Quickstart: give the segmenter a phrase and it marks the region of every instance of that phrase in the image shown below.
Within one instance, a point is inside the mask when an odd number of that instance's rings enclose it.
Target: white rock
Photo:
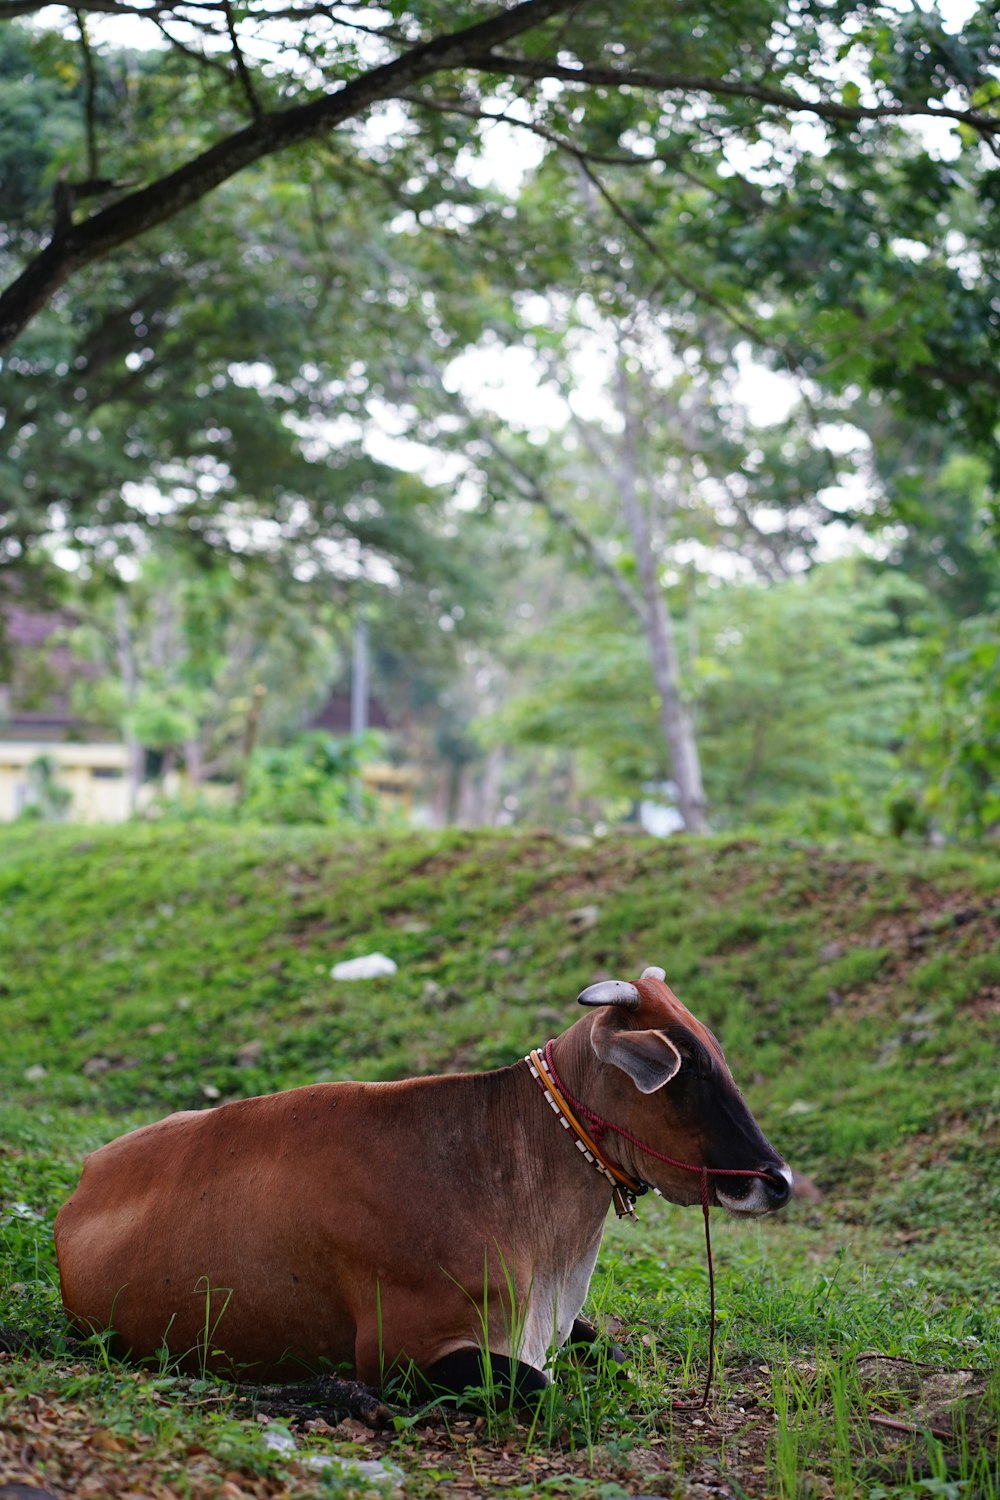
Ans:
[[[587,905],[566,912],[566,919],[570,926],[579,932],[588,931],[597,925],[600,915],[600,908],[596,905]]]
[[[297,1461],[305,1467],[317,1470],[332,1469],[347,1476],[355,1475],[370,1482],[400,1484],[404,1477],[403,1471],[394,1465],[378,1460],[362,1460],[331,1455],[310,1454],[297,1456]]]
[[[264,1428],[261,1435],[264,1446],[270,1450],[287,1455],[296,1454],[297,1446],[294,1438],[285,1428],[277,1425],[273,1425]]]
[[[329,1454],[301,1454],[294,1437],[282,1424],[273,1423],[264,1427],[261,1436],[264,1446],[270,1450],[289,1458],[293,1457],[302,1467],[318,1471],[329,1469],[349,1477],[356,1477],[372,1483],[388,1483],[397,1487],[405,1477],[402,1470],[390,1463],[377,1460],[364,1460]]]
[[[42,1215],[28,1204],[24,1202],[16,1201],[10,1204],[8,1213],[1,1222],[9,1222],[14,1219],[29,1220],[40,1220]]]
[[[377,952],[354,959],[342,961],[331,968],[331,977],[336,980],[350,980],[369,979],[394,975],[397,971],[397,965],[392,959],[381,953]]]

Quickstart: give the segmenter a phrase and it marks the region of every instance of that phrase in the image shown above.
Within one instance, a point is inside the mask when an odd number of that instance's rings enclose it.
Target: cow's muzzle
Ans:
[[[733,1214],[747,1216],[762,1216],[782,1208],[791,1199],[793,1188],[793,1177],[789,1168],[782,1163],[768,1162],[759,1167],[760,1176],[743,1177],[720,1175],[714,1179],[715,1196],[719,1204]]]

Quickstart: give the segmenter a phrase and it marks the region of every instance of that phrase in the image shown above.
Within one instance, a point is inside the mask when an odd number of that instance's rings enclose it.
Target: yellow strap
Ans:
[[[553,1081],[538,1050],[534,1048],[530,1054],[531,1062],[538,1074],[540,1080],[551,1095],[559,1110],[579,1139],[601,1167],[621,1186],[634,1193],[641,1186],[637,1181],[619,1168],[602,1153],[590,1135],[579,1122]]]

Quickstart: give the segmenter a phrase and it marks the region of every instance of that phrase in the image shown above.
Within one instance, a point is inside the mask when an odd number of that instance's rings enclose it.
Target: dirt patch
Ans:
[[[291,1494],[285,1481],[247,1473],[211,1456],[202,1445],[178,1439],[166,1445],[136,1430],[95,1424],[93,1408],[40,1394],[25,1395],[9,1402],[10,1391],[0,1384],[3,1421],[0,1430],[0,1486],[19,1484],[40,1487],[63,1500],[73,1497],[114,1500],[179,1500],[183,1495],[195,1500],[279,1500]]]
[[[417,1417],[401,1432],[376,1430],[324,1407],[277,1408],[222,1390],[198,1395],[174,1388],[164,1392],[138,1371],[132,1378],[145,1388],[142,1421],[133,1406],[115,1410],[34,1393],[14,1396],[0,1366],[0,1483],[42,1486],[59,1500],[82,1497],[136,1500],[305,1500],[328,1493],[308,1454],[333,1453],[343,1462],[381,1463],[390,1474],[405,1474],[407,1493],[489,1497],[516,1485],[534,1491],[598,1493],[601,1485],[618,1485],[634,1495],[684,1494],[686,1500],[767,1500],[774,1495],[775,1384],[787,1371],[752,1365],[726,1369],[724,1383],[703,1411],[675,1411],[672,1392],[662,1392],[659,1413],[643,1391],[643,1412],[623,1403],[620,1428],[607,1419],[588,1442],[568,1417],[565,1429],[543,1436],[525,1421],[492,1428],[485,1417],[433,1411]],[[874,1352],[861,1354],[842,1367],[851,1410],[840,1458],[874,1481],[961,1470],[962,1453],[996,1453],[996,1412],[989,1371],[928,1366]],[[830,1432],[836,1422],[828,1369],[799,1362],[793,1368],[801,1407]],[[255,1429],[277,1419],[293,1437],[299,1457],[277,1467],[254,1449]],[[836,1487],[824,1453],[808,1474],[811,1496],[833,1496]],[[193,1413],[213,1413],[223,1436],[209,1440],[194,1422],[185,1438],[185,1420]],[[377,1489],[359,1480],[358,1495],[398,1490],[391,1480]]]
[[[991,1371],[968,1368],[950,1369],[874,1352],[858,1355],[855,1363],[868,1403],[868,1420],[883,1431],[905,1437],[917,1433],[929,1433],[950,1446],[962,1438],[984,1448],[990,1440],[997,1444],[996,1408],[991,1406]]]

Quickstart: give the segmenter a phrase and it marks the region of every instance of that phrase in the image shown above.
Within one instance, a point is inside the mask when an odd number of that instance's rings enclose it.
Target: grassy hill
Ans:
[[[406,1492],[595,1494],[700,1494],[713,1475],[738,1495],[937,1495],[996,1495],[997,1284],[1000,950],[1000,859],[989,853],[829,849],[786,843],[610,839],[584,845],[539,835],[345,836],[324,830],[236,829],[194,825],[116,829],[18,828],[0,834],[0,1321],[50,1338],[46,1353],[26,1351],[0,1359],[0,1415],[17,1436],[0,1454],[0,1481],[15,1477],[28,1439],[50,1462],[34,1476],[75,1490],[91,1472],[102,1494],[123,1494],[141,1462],[149,1494],[351,1494],[375,1483]],[[563,1376],[544,1419],[533,1432],[452,1418],[376,1439],[343,1429],[309,1438],[329,1452],[387,1452],[404,1476],[374,1481],[328,1471],[324,1478],[264,1448],[231,1389],[198,1390],[168,1371],[153,1379],[57,1341],[61,1327],[50,1244],[51,1219],[91,1146],[166,1111],[318,1080],[501,1066],[572,1022],[577,991],[602,975],[629,977],[660,963],[679,996],[721,1036],[735,1074],[770,1139],[823,1195],[751,1229],[714,1216],[725,1374],[703,1425],[669,1412],[669,1396],[694,1381],[705,1354],[705,1273],[697,1218],[661,1204],[642,1205],[640,1225],[610,1229],[594,1290],[595,1309],[617,1319],[636,1377],[626,1388],[598,1374]],[[393,979],[335,982],[331,965],[377,949],[399,964]],[[83,1476],[71,1457],[83,1429],[111,1434]],[[41,1430],[38,1409],[61,1414]]]

